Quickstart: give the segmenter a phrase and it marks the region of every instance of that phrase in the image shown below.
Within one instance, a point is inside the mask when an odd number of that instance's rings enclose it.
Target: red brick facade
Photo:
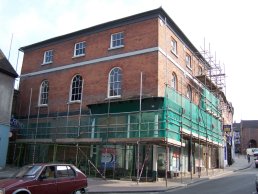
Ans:
[[[256,148],[258,145],[258,125],[254,126],[251,126],[253,127],[247,126],[242,126],[240,134],[241,140],[240,139],[241,148],[241,152],[244,153],[245,153],[246,149],[249,148]],[[241,121],[244,122],[245,124],[249,122],[247,121]],[[253,122],[252,120],[251,122]],[[257,122],[256,123],[257,125]]]
[[[166,84],[171,85],[172,72],[176,74],[178,81],[177,90],[185,96],[187,84],[191,84],[193,93],[193,101],[197,103],[199,99],[198,92],[194,87],[193,82],[186,78],[186,72],[194,76],[198,74],[198,68],[205,69],[200,62],[185,44],[165,24],[160,18],[153,18],[108,29],[102,29],[97,32],[83,34],[69,38],[65,38],[60,41],[55,41],[39,46],[34,49],[25,50],[21,75],[22,75],[20,87],[21,95],[21,104],[19,112],[23,115],[28,114],[28,105],[30,102],[30,92],[32,89],[31,114],[36,114],[40,84],[45,80],[49,80],[49,104],[52,104],[52,110],[66,111],[71,81],[74,75],[79,74],[83,77],[84,81],[83,98],[83,104],[94,104],[104,102],[107,98],[108,77],[110,70],[114,67],[118,67],[122,69],[122,99],[129,99],[139,97],[140,89],[140,74],[143,73],[143,97],[164,96],[164,91]],[[116,59],[106,60],[99,62],[57,71],[30,76],[25,75],[30,73],[49,70],[66,66],[123,54],[140,51],[151,48],[158,49],[153,52],[149,52]],[[124,47],[117,49],[109,49],[110,45],[110,35],[119,32],[124,32]],[[82,41],[86,41],[86,55],[79,57],[73,57],[74,49],[74,45]],[[43,65],[44,51],[53,50],[53,63]],[[185,66],[185,56],[187,52],[191,56],[192,70]],[[177,41],[177,56],[171,52],[171,38]],[[175,66],[173,62],[180,64],[182,70]],[[165,54],[166,52],[173,61],[166,58]]]
[[[150,96],[157,96],[157,85],[158,81],[157,72],[158,56],[157,52],[153,52],[142,55],[139,55],[112,60],[108,60],[79,67],[58,71],[51,73],[47,73],[22,79],[20,84],[21,96],[22,105],[21,110],[26,114],[28,110],[30,91],[31,87],[33,92],[32,99],[32,107],[36,107],[37,103],[40,85],[43,80],[47,79],[50,83],[49,100],[50,104],[64,104],[59,111],[63,111],[67,108],[65,106],[68,101],[71,81],[74,75],[79,74],[84,78],[84,98],[83,100],[85,104],[93,104],[105,101],[107,97],[108,76],[110,71],[113,67],[121,67],[123,76],[122,87],[122,98],[124,99],[139,96],[140,86],[140,73],[143,72],[143,95]],[[157,47],[158,44],[157,39],[158,36],[157,19],[153,19],[138,23],[107,30],[101,32],[83,36],[75,37],[71,40],[64,41],[45,46],[41,48],[25,52],[21,75],[44,70],[95,59],[131,52],[148,48]],[[110,43],[110,37],[112,33],[121,32],[122,30],[125,35],[125,47],[112,50],[109,49]],[[82,41],[86,41],[86,55],[81,57],[73,58],[74,44]],[[53,63],[42,65],[44,52],[48,50],[54,50]]]

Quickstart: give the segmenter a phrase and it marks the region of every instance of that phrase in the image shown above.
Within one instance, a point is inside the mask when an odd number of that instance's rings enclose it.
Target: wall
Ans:
[[[74,75],[81,74],[84,80],[83,104],[85,109],[87,104],[93,104],[107,101],[108,77],[110,70],[114,67],[120,67],[122,70],[122,100],[139,97],[140,91],[140,74],[143,73],[143,96],[148,97],[157,96],[157,87],[158,79],[157,70],[158,56],[157,52],[150,52],[143,54],[139,54],[128,57],[107,60],[74,68],[47,73],[33,76],[22,77],[20,84],[20,102],[22,102],[19,110],[16,110],[23,115],[29,114],[30,94],[32,99],[30,114],[32,115],[37,113],[37,109],[39,90],[41,82],[46,79],[49,81],[49,104],[52,104],[51,110],[55,111],[66,111],[71,81]],[[111,29],[88,35],[77,37],[33,50],[25,51],[22,71],[22,76],[28,73],[35,72],[87,61],[99,59],[105,57],[121,54],[157,47],[157,19],[151,19],[140,23],[136,23]],[[124,41],[126,45],[122,48],[109,50],[110,38],[111,34],[117,32],[123,31],[125,35]],[[74,44],[81,41],[86,41],[86,55],[82,57],[72,58],[73,54]],[[44,51],[54,49],[54,58],[52,64],[42,65]],[[78,109],[78,105],[73,105]]]
[[[178,84],[177,91],[185,96],[186,92],[187,86],[190,85],[192,89],[193,102],[196,104],[199,102],[200,96],[199,86],[194,82],[193,78],[199,74],[199,68],[201,68],[204,75],[205,71],[205,67],[192,51],[187,47],[183,40],[178,37],[171,29],[171,28],[165,25],[164,21],[159,19],[159,23],[158,27],[159,31],[159,47],[163,51],[159,53],[159,95],[161,96],[164,94],[165,86],[164,82],[171,86],[172,74],[175,73],[177,77],[178,81],[177,86]],[[177,53],[173,53],[171,49],[171,41],[173,38],[177,43]],[[191,62],[192,68],[187,67],[185,60],[186,54],[191,55]],[[187,76],[188,73],[191,77]],[[167,52],[167,57],[165,56]]]
[[[245,127],[247,128],[241,128],[241,145],[242,153],[244,154],[246,150],[249,146],[249,141],[251,140],[255,140],[258,145],[258,125],[257,128],[251,128]]]
[[[11,112],[13,95],[14,87],[14,78],[10,77],[5,74],[0,73],[0,99],[0,157],[0,168],[4,167],[6,163],[6,157],[8,146],[9,140],[10,124]]]

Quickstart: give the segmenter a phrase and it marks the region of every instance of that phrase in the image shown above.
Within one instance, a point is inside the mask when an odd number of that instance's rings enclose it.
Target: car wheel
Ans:
[[[78,190],[73,193],[74,194],[82,194],[87,193],[83,190]]]
[[[18,194],[30,194],[28,192],[24,191],[20,192],[16,193]]]

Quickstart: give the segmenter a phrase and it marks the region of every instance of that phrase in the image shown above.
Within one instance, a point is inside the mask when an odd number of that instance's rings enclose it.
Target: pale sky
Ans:
[[[19,74],[21,67],[23,55],[19,52],[19,61],[18,58],[18,48],[25,46],[58,36],[110,21],[157,8],[161,6],[195,46],[200,52],[203,48],[205,39],[207,49],[210,44],[210,50],[214,60],[216,54],[216,61],[223,68],[225,68],[226,78],[226,94],[228,101],[232,103],[235,110],[234,117],[234,121],[247,120],[258,120],[258,91],[256,88],[258,81],[258,77],[257,70],[258,62],[256,61],[258,40],[258,30],[257,26],[258,14],[258,0],[28,0],[0,0],[0,48],[12,64]]]

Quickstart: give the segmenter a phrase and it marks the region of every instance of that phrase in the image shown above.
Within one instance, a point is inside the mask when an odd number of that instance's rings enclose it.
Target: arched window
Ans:
[[[198,69],[198,75],[202,75],[203,71],[202,73],[202,67],[199,66]]]
[[[47,105],[48,103],[48,98],[49,86],[49,82],[46,80],[45,80],[41,83],[40,88],[39,101],[39,105]]]
[[[120,68],[116,67],[112,69],[109,74],[108,87],[108,97],[120,97],[121,95],[121,86],[122,76],[122,72]]]
[[[192,100],[192,91],[191,86],[188,85],[187,87],[187,91],[186,96],[191,102]]]
[[[77,75],[73,77],[71,85],[70,94],[70,101],[81,101],[82,93],[82,76],[78,75]]]
[[[171,85],[173,89],[177,90],[177,77],[175,73],[172,73],[172,81]]]

